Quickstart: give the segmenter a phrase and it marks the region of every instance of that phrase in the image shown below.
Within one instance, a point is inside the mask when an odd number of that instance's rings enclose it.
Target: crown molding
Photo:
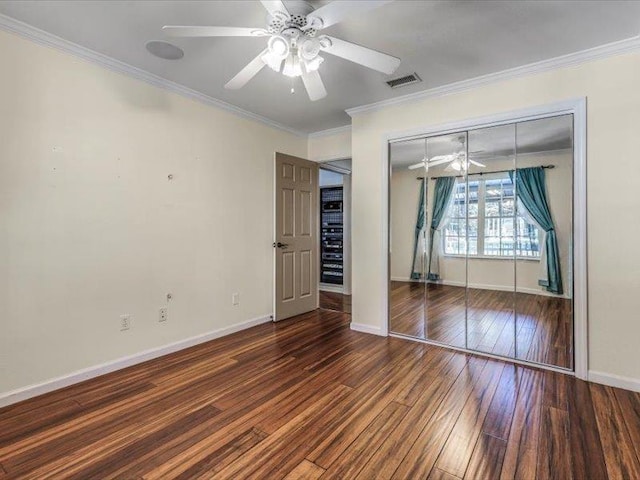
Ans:
[[[248,111],[236,106],[194,90],[190,88],[115,59],[69,41],[8,16],[0,14],[0,29],[23,37],[36,43],[62,51],[86,61],[146,83],[207,105],[215,107],[237,115],[295,135],[306,138],[309,134],[286,126],[268,118]]]
[[[640,35],[630,38],[569,54],[473,78],[385,100],[344,110],[352,117],[362,113],[376,111],[390,106],[458,93],[497,82],[545,72],[550,70],[582,64],[591,61],[602,59],[613,56],[640,51]]]
[[[315,138],[329,136],[343,133],[351,131],[351,125],[347,125],[343,126],[314,132],[308,134],[308,138]]]

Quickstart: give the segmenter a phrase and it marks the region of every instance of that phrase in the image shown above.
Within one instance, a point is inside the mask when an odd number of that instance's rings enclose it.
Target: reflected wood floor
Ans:
[[[379,337],[349,330],[349,315],[320,310],[275,324],[265,324],[0,410],[0,478],[4,479],[262,479],[494,479],[640,479],[640,394],[578,381],[572,377],[465,354],[402,339]]]
[[[445,285],[393,281],[391,285],[391,310],[390,331],[405,335],[434,340],[446,344],[509,357],[572,369],[573,343],[572,303],[569,299],[530,294],[478,289],[469,289],[468,305],[469,309],[467,342],[465,346],[465,288]]]

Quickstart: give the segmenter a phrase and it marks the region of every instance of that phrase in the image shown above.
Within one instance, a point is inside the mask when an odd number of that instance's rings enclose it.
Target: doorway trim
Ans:
[[[384,262],[383,283],[381,287],[382,307],[382,320],[379,335],[389,336],[390,258],[390,224],[389,220],[390,206],[390,183],[389,150],[391,143],[437,135],[443,135],[463,130],[483,128],[556,116],[566,114],[573,114],[574,124],[573,180],[574,222],[573,226],[574,322],[574,371],[556,369],[551,366],[526,363],[536,367],[559,371],[573,375],[585,381],[588,377],[588,285],[587,262],[587,182],[586,159],[587,103],[586,97],[579,97],[553,103],[436,125],[427,125],[400,132],[393,132],[383,135],[381,148],[382,154],[382,256],[388,261]],[[489,356],[473,350],[463,350],[473,354]],[[500,358],[521,363],[516,359]],[[429,341],[419,340],[425,343],[433,343]]]

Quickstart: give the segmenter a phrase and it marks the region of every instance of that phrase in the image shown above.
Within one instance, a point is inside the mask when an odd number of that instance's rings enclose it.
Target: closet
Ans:
[[[573,288],[573,115],[566,114],[397,141],[390,144],[389,221],[390,268],[389,329],[391,333],[441,345],[570,370],[574,367]]]

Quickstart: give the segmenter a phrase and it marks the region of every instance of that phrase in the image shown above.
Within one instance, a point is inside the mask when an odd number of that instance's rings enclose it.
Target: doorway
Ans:
[[[319,173],[319,216],[320,220],[319,283],[319,306],[322,308],[350,313],[351,307],[351,159],[341,159],[321,163]]]

